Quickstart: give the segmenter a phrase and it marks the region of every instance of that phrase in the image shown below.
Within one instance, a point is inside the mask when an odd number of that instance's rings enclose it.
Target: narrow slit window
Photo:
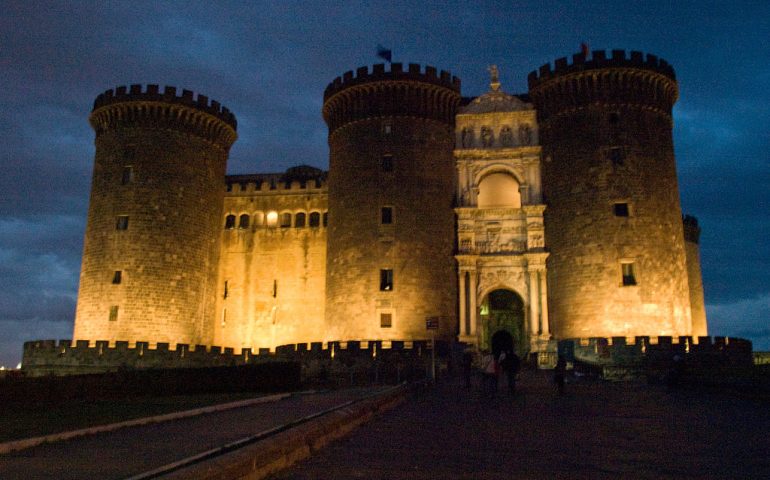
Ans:
[[[380,327],[383,328],[391,328],[392,326],[392,314],[390,313],[381,313],[380,316]]]
[[[393,291],[393,269],[381,269],[380,272],[380,291]]]
[[[113,322],[118,320],[118,316],[119,308],[117,305],[114,305],[110,307],[109,314],[109,321]]]
[[[122,282],[122,271],[117,270],[119,271],[114,271],[112,280],[112,284],[121,284]]]
[[[133,167],[131,166],[124,166],[122,171],[121,182],[122,185],[128,185],[132,183],[133,183],[134,176]]]
[[[381,167],[382,171],[389,172],[393,171],[393,156],[390,154],[386,154],[382,156],[381,161]]]
[[[630,262],[621,263],[622,277],[622,286],[632,286],[637,284],[637,282],[635,274],[634,263]]]
[[[388,225],[393,223],[393,208],[391,207],[382,207],[381,212],[381,223],[384,225]]]

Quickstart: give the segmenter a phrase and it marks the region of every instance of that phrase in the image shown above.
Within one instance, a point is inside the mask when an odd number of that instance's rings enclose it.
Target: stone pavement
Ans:
[[[547,372],[524,372],[521,376],[518,393],[513,397],[504,391],[504,383],[495,400],[485,400],[475,388],[467,390],[454,383],[441,384],[357,430],[351,436],[328,446],[309,459],[278,475],[273,479],[549,479],[553,478],[598,479],[700,479],[709,478],[770,479],[770,401],[739,397],[733,393],[696,392],[687,390],[667,391],[664,387],[635,383],[609,383],[586,381],[569,384],[563,397],[556,394]]]
[[[123,479],[243,438],[380,390],[378,387],[342,390],[304,395],[298,394],[279,401],[259,404],[161,423],[137,426],[38,446],[19,451],[0,455],[0,480],[16,480],[52,479],[63,480],[90,479]]]

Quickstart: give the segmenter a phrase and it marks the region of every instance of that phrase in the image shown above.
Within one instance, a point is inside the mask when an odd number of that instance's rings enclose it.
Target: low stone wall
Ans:
[[[303,381],[326,386],[337,386],[370,383],[391,383],[424,378],[430,366],[432,349],[430,341],[357,341],[282,345],[272,352],[265,348],[253,353],[249,348],[236,353],[232,349],[181,344],[171,346],[162,342],[154,346],[146,342],[136,342],[133,346],[124,341],[111,345],[105,341],[79,341],[75,344],[67,340],[43,340],[25,342],[22,369],[25,376],[74,375],[132,370],[192,368],[227,366],[244,366],[279,361],[300,363]],[[444,342],[435,342],[439,370],[446,368],[449,346]]]

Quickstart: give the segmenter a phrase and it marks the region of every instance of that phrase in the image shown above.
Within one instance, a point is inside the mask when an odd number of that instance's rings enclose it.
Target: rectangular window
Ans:
[[[133,167],[131,166],[124,166],[122,171],[121,184],[123,185],[127,185],[133,183]]]
[[[381,167],[382,171],[389,172],[393,171],[393,156],[390,154],[386,154],[382,156],[381,163]]]
[[[381,212],[381,223],[384,224],[388,225],[393,223],[393,208],[391,207],[382,207]]]
[[[122,271],[114,271],[112,282],[114,284],[121,284],[122,280]]]
[[[610,159],[614,165],[618,166],[622,166],[624,162],[624,158],[625,156],[622,147],[611,147],[609,151],[609,155]]]
[[[129,217],[126,215],[119,215],[121,216],[117,216],[116,223],[116,229],[119,230],[127,230]]]
[[[117,321],[118,317],[118,305],[114,305],[110,307],[109,314],[109,321]]]
[[[390,313],[381,313],[380,316],[380,327],[383,328],[391,328],[392,326],[392,314]]]
[[[226,280],[225,279],[223,293],[223,298],[226,299],[228,298],[229,294],[228,285],[228,281]]]
[[[614,215],[620,217],[628,217],[629,215],[629,207],[628,203],[615,203],[613,207]]]
[[[380,291],[389,291],[393,290],[393,269],[381,269],[380,272]]]
[[[634,263],[630,262],[621,262],[622,278],[622,286],[632,286],[637,284],[636,277],[635,279]]]

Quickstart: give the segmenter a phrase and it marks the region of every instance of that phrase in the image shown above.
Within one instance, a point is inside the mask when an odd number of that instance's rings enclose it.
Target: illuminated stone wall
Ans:
[[[672,139],[671,108],[677,97],[677,87],[673,70],[664,60],[634,52],[627,58],[624,51],[613,51],[611,59],[600,50],[587,59],[581,54],[573,56],[572,64],[565,59],[557,59],[554,70],[548,64],[529,76],[530,96],[537,110],[543,151],[543,191],[548,207],[545,212],[545,229],[551,254],[548,261],[549,302],[552,330],[558,338],[596,336],[668,335],[688,335],[692,332],[690,302],[682,224]]]
[[[690,301],[692,316],[692,335],[697,336],[707,336],[707,327],[703,286],[700,262],[700,254],[699,245],[700,229],[697,219],[694,217],[686,215],[683,219],[688,282],[689,283]]]
[[[298,180],[287,179],[285,175],[227,176],[228,190],[220,223],[222,247],[218,286],[214,344],[234,348],[269,348],[290,343],[326,340],[324,327],[326,248],[327,233],[323,218],[327,208],[327,191],[323,172],[313,169],[315,177]],[[230,228],[226,222],[230,214],[238,220]],[[245,227],[241,222],[242,215],[249,215],[249,224]],[[310,226],[311,217],[319,223]]]
[[[140,341],[180,343],[210,343],[219,252],[220,224],[224,192],[222,185],[229,147],[236,139],[234,116],[217,103],[185,90],[180,97],[168,86],[163,93],[151,85],[144,90],[136,84],[129,91],[124,87],[97,97],[90,121],[96,133],[96,152],[73,339]]]
[[[327,320],[331,337],[341,339],[377,339],[428,338],[427,317],[440,317],[438,335],[447,339],[457,334],[457,287],[453,256],[455,231],[453,204],[455,185],[452,152],[454,144],[453,121],[459,101],[459,80],[433,68],[411,65],[403,72],[401,64],[393,64],[389,73],[379,64],[370,73],[366,67],[337,79],[326,88],[323,115],[329,127],[330,166],[329,177],[329,234],[327,270]],[[383,287],[381,280],[382,270],[392,271],[392,288]],[[392,208],[392,223],[382,222],[383,207]]]

